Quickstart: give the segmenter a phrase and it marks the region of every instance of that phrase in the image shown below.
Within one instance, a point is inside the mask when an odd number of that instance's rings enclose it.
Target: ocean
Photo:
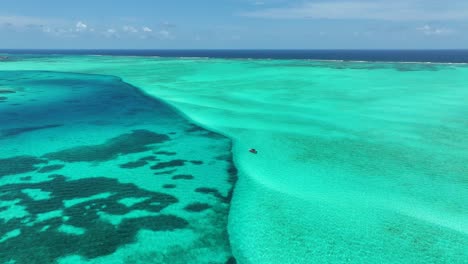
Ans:
[[[65,51],[0,51],[0,141],[0,261],[27,264],[33,256],[36,263],[369,263],[464,263],[468,257],[468,137],[468,76],[467,51]]]
[[[25,54],[48,55],[54,54],[71,55],[96,55],[119,56],[138,56],[183,57],[229,58],[232,59],[236,58],[245,59],[249,58],[254,59],[299,59],[322,60],[366,61],[403,62],[429,62],[452,63],[468,63],[468,50],[254,50],[256,49],[248,50],[97,50],[28,50],[0,49],[0,53],[9,54]]]

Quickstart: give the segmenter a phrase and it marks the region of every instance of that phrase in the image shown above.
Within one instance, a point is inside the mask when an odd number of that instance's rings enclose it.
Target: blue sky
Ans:
[[[171,48],[177,49],[186,48],[237,48],[294,49],[375,48],[468,48],[468,0],[260,0],[165,0],[132,0],[0,0],[0,48],[144,48],[148,49]]]

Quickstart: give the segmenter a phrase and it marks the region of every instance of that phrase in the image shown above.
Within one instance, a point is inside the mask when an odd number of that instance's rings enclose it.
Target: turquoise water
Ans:
[[[243,60],[93,56],[15,57],[0,64],[2,70],[47,70],[118,76],[148,94],[161,99],[175,107],[191,120],[233,139],[234,158],[239,174],[229,213],[228,231],[232,251],[239,263],[465,263],[467,258],[468,238],[468,110],[468,66],[461,64],[326,62],[299,60]],[[258,150],[257,156],[247,152],[252,146]]]
[[[0,71],[0,92],[4,97],[0,106],[0,237],[0,263],[225,263],[231,256],[226,229],[230,195],[236,177],[231,160],[231,144],[228,139],[203,129],[185,120],[170,107],[144,95],[135,88],[114,77],[107,76],[37,71]]]

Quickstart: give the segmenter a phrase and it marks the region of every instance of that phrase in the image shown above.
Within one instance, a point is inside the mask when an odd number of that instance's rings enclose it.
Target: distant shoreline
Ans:
[[[417,63],[452,63],[461,64],[468,63],[468,49],[438,50],[298,50],[268,50],[240,49],[236,50],[232,49],[188,49],[184,50],[180,49],[156,49],[146,50],[116,49],[0,49],[0,54],[23,55],[88,55],[121,56],[156,57],[179,58],[208,58],[231,59],[269,59],[290,60],[294,59],[303,60],[331,61],[348,62],[394,62]]]

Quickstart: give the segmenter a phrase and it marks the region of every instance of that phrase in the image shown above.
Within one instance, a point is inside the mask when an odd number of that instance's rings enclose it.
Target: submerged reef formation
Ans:
[[[231,144],[228,138],[207,136],[208,132],[188,122],[163,103],[148,97],[115,77],[51,72],[13,72],[0,72],[0,91],[5,91],[5,87],[21,87],[0,110],[0,140],[3,149],[0,155],[0,263],[7,263],[103,263],[233,263],[227,232],[227,217],[229,209],[229,200],[237,175],[232,172]],[[206,196],[197,192],[197,188],[212,188],[219,192],[219,197]],[[225,159],[217,159],[221,155],[225,155]]]

